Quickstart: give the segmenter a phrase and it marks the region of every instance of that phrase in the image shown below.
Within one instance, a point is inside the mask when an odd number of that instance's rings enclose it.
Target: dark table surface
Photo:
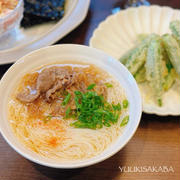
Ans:
[[[0,180],[67,180],[65,179],[74,180],[127,180],[125,179],[132,180],[176,180],[180,178],[180,116],[171,116],[161,117],[154,115],[143,114],[140,125],[135,134],[128,144],[119,152],[107,160],[98,164],[85,168],[71,170],[53,169],[36,164],[27,160],[15,152],[5,141],[0,134]],[[71,43],[88,45],[89,40],[92,35],[92,33],[99,23],[111,14],[111,10],[119,4],[119,0],[91,0],[90,7],[85,21],[76,29],[57,43]],[[154,168],[163,168],[163,166],[172,170],[169,172],[133,172],[121,172],[121,168],[131,169],[128,171],[133,171],[133,168],[148,168],[146,167]],[[180,9],[180,0],[151,0],[150,3],[169,6]],[[0,77],[1,77],[12,64],[0,66]]]

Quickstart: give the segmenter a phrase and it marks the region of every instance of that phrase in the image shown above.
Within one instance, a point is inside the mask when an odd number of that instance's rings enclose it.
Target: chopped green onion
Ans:
[[[65,113],[65,119],[66,119],[70,117],[70,113],[71,111],[70,107],[68,107]]]
[[[73,123],[71,125],[77,128],[83,128],[98,129],[103,127],[103,125],[107,127],[110,127],[112,123],[113,124],[117,122],[119,118],[121,109],[121,105],[118,103],[117,105],[111,104],[105,101],[103,97],[104,96],[100,96],[94,91],[89,91],[85,93],[83,93],[79,91],[75,91],[74,93],[75,95],[75,99],[74,97],[76,108],[76,112],[74,115],[74,117],[75,115],[77,120]]]
[[[113,109],[116,110],[120,111],[121,110],[121,106],[119,102],[117,105],[112,104]]]
[[[64,99],[62,103],[63,106],[66,106],[70,100],[71,96],[71,94],[69,92],[66,97]]]
[[[87,88],[87,90],[91,90],[97,85],[95,84],[90,84]]]
[[[129,103],[127,99],[126,99],[124,100],[123,101],[123,108],[126,109],[128,107]]]
[[[120,103],[116,104],[112,104],[106,101],[104,97],[102,95],[98,95],[95,91],[89,91],[82,93],[84,92],[78,91],[74,91],[74,100],[76,108],[76,109],[71,110],[69,106],[65,113],[65,119],[70,118],[72,118],[76,120],[70,124],[74,127],[76,128],[80,128],[99,129],[103,127],[103,126],[110,127],[112,124],[117,123],[121,113],[121,105]],[[62,105],[67,105],[71,97],[71,93],[68,93],[63,102]],[[128,101],[124,99],[123,104],[122,103],[123,108],[127,108],[128,106]],[[88,86],[87,90],[92,90],[96,84],[92,84]],[[107,86],[111,87],[113,86],[109,85]]]
[[[109,88],[113,87],[113,85],[109,83],[105,83],[106,87]]]
[[[129,116],[125,116],[122,121],[120,125],[121,127],[125,126],[128,122],[129,120]]]

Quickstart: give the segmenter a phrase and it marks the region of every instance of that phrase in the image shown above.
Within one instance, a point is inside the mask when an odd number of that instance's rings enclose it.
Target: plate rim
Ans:
[[[29,44],[22,45],[18,47],[15,47],[3,50],[0,50],[0,65],[11,63],[15,62],[17,60],[26,54],[34,50],[51,45],[52,44],[61,39],[73,30],[79,25],[80,25],[85,18],[87,14],[90,3],[90,0],[77,0],[73,5],[72,9],[71,7],[71,12],[61,20],[57,23],[46,33],[44,33],[37,39],[28,43]],[[64,25],[69,27],[65,30],[62,29],[61,35],[59,32],[58,36],[53,37],[55,38],[49,38],[50,36],[52,36],[55,31],[61,31],[61,27]],[[16,56],[17,54],[17,57],[11,58],[11,54],[12,56]],[[35,45],[38,41],[40,43],[37,45]],[[22,51],[26,50],[26,52],[25,53]],[[68,21],[71,19],[73,21]],[[48,41],[44,43],[43,41]],[[31,47],[34,45],[35,47]]]
[[[15,47],[17,46],[12,47],[8,49],[6,49],[0,50],[0,52],[4,53],[17,50],[21,48],[25,47],[42,39],[44,36],[49,34],[57,27],[65,22],[69,17],[73,11],[76,7],[75,8],[76,4],[77,6],[78,0],[74,0],[76,1],[73,1],[72,7],[70,7],[70,9],[68,13],[63,16],[60,20],[57,20],[59,21],[55,24],[54,25],[48,32],[45,32],[38,37],[38,38],[28,42],[27,44],[23,44],[19,46]],[[22,29],[26,29],[24,28],[22,27]]]
[[[116,16],[120,13],[127,11],[133,10],[133,9],[148,8],[167,8],[171,10],[180,12],[180,9],[173,8],[169,6],[152,5],[149,6],[141,5],[143,6],[135,7],[130,7],[126,9],[121,10],[118,12],[117,13],[108,15],[104,20],[102,20],[94,30],[91,37],[90,36],[89,42],[89,46],[92,47],[93,47],[92,45],[92,41],[96,34],[95,34],[98,29],[99,29],[100,25],[107,21],[107,20]]]

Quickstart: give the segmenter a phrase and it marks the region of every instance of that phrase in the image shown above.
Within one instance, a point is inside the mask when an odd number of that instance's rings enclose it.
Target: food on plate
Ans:
[[[172,21],[170,24],[170,28],[174,37],[176,38],[179,44],[180,47],[180,21],[178,20],[175,21]]]
[[[0,3],[0,38],[4,37],[11,32],[16,28],[20,26],[19,25],[23,15],[23,1],[21,0],[1,0]],[[7,43],[8,42],[4,43],[7,44]]]
[[[162,49],[160,39],[155,38],[153,39],[152,39],[150,43],[149,43],[147,55],[145,66],[146,72],[145,76],[153,90],[156,98],[156,102],[157,102],[159,106],[162,106],[162,102],[163,86],[163,80],[162,63]]]
[[[120,58],[120,61],[124,64],[126,64],[126,66],[130,72],[134,75],[136,74],[137,70],[139,70],[144,63],[146,58],[148,45],[152,38],[158,36],[155,34],[153,34],[147,37],[148,38],[143,39],[141,43],[139,43],[139,45],[126,53],[125,54],[125,55]]]
[[[62,18],[64,14],[65,6],[65,0],[35,0],[37,1],[31,0],[24,0],[24,17],[21,23],[22,26],[25,27],[29,27],[33,25],[42,24],[42,23],[54,20],[58,20]]]
[[[18,0],[1,0],[0,3],[0,18],[4,17],[5,16],[11,12],[12,12],[13,9],[17,6],[18,2]]]
[[[177,20],[170,23],[170,29],[172,30],[172,34],[167,34],[160,36],[156,34],[143,34],[138,36],[137,46],[130,50],[121,57],[120,60],[128,69],[134,76],[138,83],[148,82],[148,83],[151,88],[154,95],[154,98],[158,106],[163,106],[163,102],[162,97],[165,91],[169,90],[172,86],[180,74],[180,46],[179,42],[180,34],[180,21]]]
[[[104,151],[104,150],[120,136],[129,120],[129,103],[126,97],[124,90],[116,79],[108,73],[96,66],[88,64],[75,64],[53,64],[40,67],[24,75],[13,92],[8,103],[8,115],[10,123],[15,134],[26,147],[45,157],[55,159],[62,161],[69,161],[87,159],[97,155]]]
[[[141,46],[139,46],[135,49],[134,50],[132,54],[130,54],[130,55],[127,59],[125,65],[126,63],[126,66],[133,75],[134,75],[139,68],[140,67],[144,64],[145,60],[146,52],[147,54],[147,49],[146,44],[141,44]]]
[[[180,46],[179,46],[177,41],[176,40],[172,35],[166,34],[162,36],[162,40],[165,48],[168,55],[169,59],[171,62],[177,73],[180,75]]]

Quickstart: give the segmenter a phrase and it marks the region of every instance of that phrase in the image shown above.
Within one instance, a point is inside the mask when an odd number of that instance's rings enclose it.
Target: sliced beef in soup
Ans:
[[[17,94],[17,99],[23,102],[32,102],[38,98],[41,94],[45,94],[45,97],[47,101],[50,101],[53,93],[62,88],[65,88],[71,86],[75,81],[75,74],[71,71],[68,69],[67,69],[60,67],[51,67],[43,70],[39,73],[36,84],[34,90],[31,86],[31,88],[25,88],[24,91],[21,92]]]

